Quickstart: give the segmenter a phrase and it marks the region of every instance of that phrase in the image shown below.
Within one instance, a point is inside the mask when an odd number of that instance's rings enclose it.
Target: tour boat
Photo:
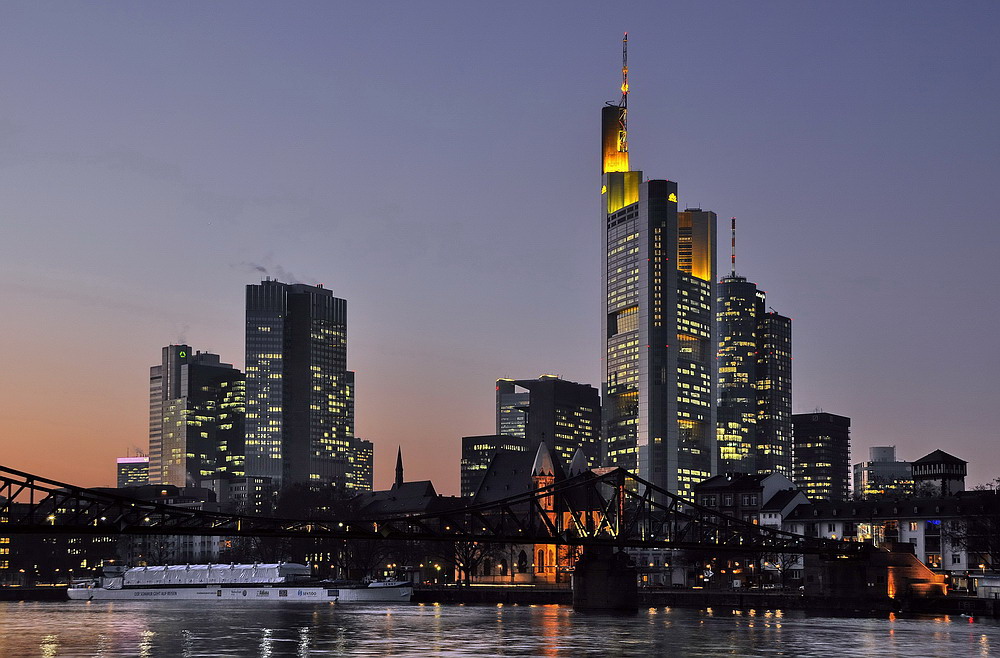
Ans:
[[[323,581],[312,578],[309,566],[283,562],[270,564],[207,564],[133,567],[104,566],[103,575],[95,579],[75,581],[68,590],[68,598],[76,600],[199,600],[381,603],[394,602],[409,602],[413,592],[412,583],[405,581]]]

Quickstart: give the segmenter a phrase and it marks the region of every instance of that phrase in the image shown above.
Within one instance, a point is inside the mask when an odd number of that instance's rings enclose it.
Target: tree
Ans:
[[[978,556],[979,563],[990,569],[995,569],[1000,562],[1000,492],[987,489],[963,504],[963,516],[950,522],[945,529],[945,535],[949,544],[954,548],[964,550],[969,556],[970,563],[973,563],[973,556]]]
[[[471,585],[472,578],[479,570],[485,560],[503,556],[494,545],[473,541],[454,541],[440,544],[437,554],[443,562],[452,566],[457,574],[457,584],[467,586]]]
[[[787,571],[801,565],[802,555],[797,553],[775,552],[765,552],[761,555],[765,568],[773,569],[777,573],[780,583],[783,588],[787,586]]]

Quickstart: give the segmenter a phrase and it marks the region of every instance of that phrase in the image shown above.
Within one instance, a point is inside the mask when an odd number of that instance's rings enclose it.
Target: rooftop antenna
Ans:
[[[621,89],[622,95],[619,104],[620,111],[619,116],[619,123],[618,148],[619,152],[628,153],[627,134],[627,100],[629,88],[628,83],[627,48],[627,32],[625,32],[623,38],[622,82]]]
[[[735,278],[736,274],[735,264],[736,262],[736,218],[732,216],[731,221],[731,265],[732,269],[731,276]]]

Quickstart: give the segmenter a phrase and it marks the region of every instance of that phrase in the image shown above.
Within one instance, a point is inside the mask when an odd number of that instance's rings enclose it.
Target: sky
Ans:
[[[375,442],[375,487],[391,485],[396,447],[402,446],[407,479],[432,479],[440,493],[458,494],[460,437],[494,432],[494,382],[498,377],[531,378],[546,372],[600,386],[601,320],[600,107],[618,97],[621,33],[629,31],[631,161],[649,177],[678,180],[680,203],[738,217],[737,271],[767,291],[769,307],[793,318],[793,412],[820,409],[852,418],[852,462],[865,460],[870,446],[896,445],[898,458],[914,460],[939,447],[969,462],[969,485],[1000,477],[999,304],[996,288],[1000,162],[1000,15],[994,2],[724,2],[211,2],[136,3],[112,0],[100,3],[11,1],[0,10],[0,464],[84,486],[113,485],[115,458],[148,444],[148,372],[165,344],[184,342],[243,367],[244,287],[267,274],[284,281],[324,284],[349,302],[349,367],[357,373],[356,434]],[[729,256],[723,220],[719,272],[725,274]]]

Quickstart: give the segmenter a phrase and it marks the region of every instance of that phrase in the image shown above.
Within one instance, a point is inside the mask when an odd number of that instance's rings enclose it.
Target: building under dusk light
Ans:
[[[602,223],[606,237],[603,273],[603,324],[605,367],[603,389],[603,421],[606,463],[620,466],[665,489],[690,497],[693,485],[714,474],[717,460],[715,383],[716,379],[715,298],[716,214],[696,208],[677,212],[677,183],[669,180],[648,180],[630,167],[627,136],[627,66],[623,66],[622,100],[618,105],[608,104],[602,111]]]
[[[853,491],[854,497],[864,499],[886,497],[903,498],[914,494],[914,482],[911,462],[896,460],[896,446],[870,447],[869,454],[869,461],[854,464]]]
[[[204,479],[242,475],[244,455],[243,439],[244,389],[243,373],[229,364],[222,363],[218,355],[205,352],[195,352],[187,345],[170,345],[162,348],[161,364],[150,367],[150,397],[149,482],[155,484],[169,484],[179,487],[198,487]]]
[[[499,379],[496,384],[497,396],[497,435],[523,437],[527,440],[526,449],[533,454],[544,441],[568,464],[578,449],[583,451],[590,467],[599,465],[601,458],[600,432],[601,414],[599,390],[589,385],[564,380],[554,375],[543,375],[536,379],[524,380]]]
[[[371,477],[370,453],[354,439],[354,372],[347,370],[347,302],[321,286],[283,283],[269,279],[246,288],[246,379],[247,383],[246,472],[248,476],[270,478],[276,487],[299,484],[315,487],[331,485],[341,488],[359,487]]]
[[[720,281],[717,316],[718,320],[718,430],[720,471],[743,473],[779,473],[789,478],[792,474],[791,386],[791,320],[774,312],[765,312],[765,293],[735,271]]]
[[[848,499],[850,471],[850,418],[823,412],[818,411],[811,413],[792,415],[793,433],[793,482],[812,500],[842,501]]]
[[[116,462],[117,472],[117,487],[121,488],[135,486],[139,486],[149,484],[149,457],[129,457],[117,458]]]

